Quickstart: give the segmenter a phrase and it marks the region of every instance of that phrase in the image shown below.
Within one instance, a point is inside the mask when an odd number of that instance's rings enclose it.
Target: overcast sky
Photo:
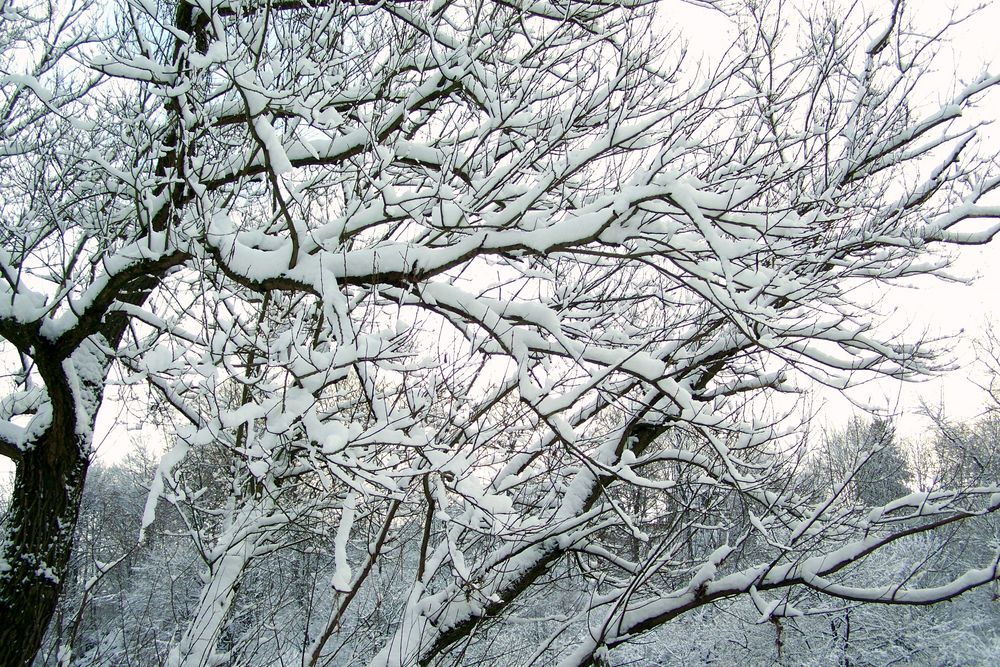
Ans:
[[[1000,238],[990,246],[966,248],[957,253],[953,272],[970,278],[979,276],[972,285],[942,283],[936,280],[921,280],[909,289],[886,290],[884,294],[872,295],[883,299],[884,312],[909,333],[925,331],[929,337],[951,336],[942,347],[950,353],[959,368],[920,385],[886,381],[869,384],[851,391],[855,401],[877,406],[899,414],[897,424],[900,432],[909,437],[919,437],[929,424],[917,414],[922,401],[934,405],[943,402],[948,414],[956,419],[974,418],[984,408],[984,393],[976,386],[989,380],[977,362],[973,341],[982,336],[989,320],[1000,318]],[[983,5],[974,17],[952,28],[950,42],[944,45],[928,80],[930,90],[940,89],[942,97],[955,87],[956,79],[967,82],[983,72],[984,67],[994,73],[1000,69],[1000,3],[980,2],[972,0],[910,0],[908,7],[918,27],[930,30],[946,23],[952,10],[960,17]],[[716,58],[734,39],[733,25],[715,11],[688,5],[665,14],[665,21],[679,24],[693,54],[703,57]],[[822,406],[820,422],[834,426],[855,411],[850,402],[834,391],[817,391],[817,404]],[[994,91],[982,99],[982,118],[1000,117],[1000,91]],[[986,129],[984,146],[1000,154],[1000,127]],[[874,11],[891,11],[891,0],[863,0],[862,5]],[[794,19],[794,5],[813,6],[820,3],[802,0],[785,9],[790,21]],[[829,4],[850,5],[849,0],[832,0]]]

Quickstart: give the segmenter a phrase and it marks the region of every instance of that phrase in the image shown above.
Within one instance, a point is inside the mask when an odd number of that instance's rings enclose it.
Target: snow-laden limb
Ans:
[[[176,646],[172,647],[166,663],[172,667],[198,667],[205,665],[217,664],[226,657],[216,655],[216,644],[230,610],[242,575],[257,547],[253,536],[244,536],[233,544],[232,535],[223,535],[219,547],[211,554],[206,579],[207,583],[189,624]],[[230,529],[236,532],[243,528],[242,521],[254,521],[251,517],[240,516]]]
[[[966,497],[989,499],[981,508],[953,511],[926,504],[915,497],[903,498],[872,511],[872,517],[885,515],[904,507],[914,507],[915,511],[907,518],[928,520],[915,526],[887,531],[879,530],[875,521],[868,536],[828,552],[781,564],[765,563],[723,574],[719,565],[737,549],[726,544],[707,556],[706,560],[683,587],[653,597],[637,596],[630,589],[610,590],[594,598],[585,613],[589,627],[589,636],[559,663],[562,667],[592,664],[596,653],[618,645],[637,635],[699,606],[738,595],[750,594],[773,613],[779,608],[777,603],[764,603],[760,593],[796,586],[805,586],[828,596],[859,603],[925,605],[952,599],[973,588],[997,580],[1000,554],[985,566],[968,569],[944,584],[922,587],[909,585],[904,581],[892,581],[878,587],[860,587],[842,584],[828,578],[892,543],[919,532],[942,527],[973,515],[980,515],[996,511],[998,507],[997,487],[970,490]],[[934,497],[953,501],[962,494],[941,492]],[[801,613],[785,605],[782,612],[789,615]],[[785,546],[784,553],[795,553]]]

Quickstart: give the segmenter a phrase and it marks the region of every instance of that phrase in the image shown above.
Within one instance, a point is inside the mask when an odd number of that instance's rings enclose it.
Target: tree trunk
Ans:
[[[103,376],[108,367],[95,345],[83,344],[68,359],[51,347],[36,343],[34,360],[46,386],[51,414],[48,428],[25,446],[17,463],[14,488],[0,546],[0,667],[30,665],[41,645],[47,628],[56,608],[71,554],[91,448],[91,432],[103,394]]]
[[[18,462],[0,563],[0,666],[30,665],[40,645],[56,606],[69,560],[88,463],[87,447],[71,430],[55,426]]]

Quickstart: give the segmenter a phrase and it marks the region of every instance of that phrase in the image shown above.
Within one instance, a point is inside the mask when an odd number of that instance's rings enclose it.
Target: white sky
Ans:
[[[973,341],[982,337],[991,319],[1000,324],[1000,292],[996,288],[1000,279],[1000,239],[987,246],[960,248],[952,272],[975,279],[971,286],[924,280],[907,290],[892,290],[885,293],[886,305],[894,309],[893,317],[911,325],[911,330],[927,330],[930,336],[955,336],[946,346],[961,368],[919,385],[893,383],[863,388],[857,399],[884,404],[900,412],[899,431],[906,436],[919,437],[930,423],[915,414],[922,400],[931,405],[943,404],[950,419],[971,419],[983,411],[985,395],[976,385],[988,383],[983,366],[977,362]],[[954,74],[966,81],[980,74],[985,67],[995,73],[1000,67],[1000,3],[986,4],[976,17],[955,28],[950,45],[943,50],[938,74],[943,91],[951,87]],[[934,25],[946,20],[950,9],[954,6],[961,15],[982,3],[968,1],[940,2],[933,0],[914,0],[909,4],[919,21]],[[1000,92],[994,90],[980,102],[983,120],[990,114],[1000,117]],[[983,148],[1000,154],[1000,128],[992,127],[983,132]],[[831,408],[843,407],[846,402],[833,395],[830,399]],[[889,6],[889,2],[883,2],[873,6]]]
[[[957,369],[920,384],[885,381],[865,385],[850,392],[855,402],[879,407],[898,415],[897,428],[905,437],[920,437],[930,423],[917,414],[922,401],[930,405],[943,404],[950,419],[972,419],[983,411],[985,394],[976,384],[988,383],[971,342],[981,337],[990,319],[1000,320],[1000,238],[989,246],[961,248],[951,271],[968,278],[977,278],[971,286],[931,280],[918,281],[911,289],[895,289],[871,296],[884,299],[885,311],[900,328],[911,332],[926,331],[929,337],[952,337],[942,346],[954,360]],[[987,69],[993,73],[1000,69],[1000,4],[970,0],[910,0],[907,5],[919,28],[933,29],[946,22],[953,8],[959,17],[980,6],[979,14],[951,30],[950,44],[945,45],[935,64],[938,70],[927,78],[931,88],[939,88],[943,97],[954,88],[955,77],[966,82]],[[731,23],[711,10],[689,6],[671,7],[664,20],[680,25],[684,37],[690,41],[691,56],[715,57],[733,42],[734,31]],[[820,423],[835,426],[856,410],[847,399],[832,390],[818,390],[814,407],[820,407]],[[1000,118],[1000,91],[994,91],[981,100],[983,120],[990,114]],[[1000,153],[1000,127],[984,130],[984,148]],[[861,4],[873,11],[890,12],[892,0],[861,0]],[[792,0],[789,4],[806,7],[822,3]],[[841,6],[852,4],[849,0],[831,0],[825,4]],[[793,11],[786,10],[785,15],[794,18]]]

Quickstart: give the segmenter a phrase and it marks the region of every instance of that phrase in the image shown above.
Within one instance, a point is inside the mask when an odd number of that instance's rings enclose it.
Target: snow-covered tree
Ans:
[[[643,0],[368,2],[274,0],[125,0],[69,10],[3,4],[1,202],[5,215],[0,266],[0,335],[20,367],[4,388],[0,451],[18,467],[0,554],[0,659],[28,663],[38,648],[66,574],[98,410],[110,383],[146,387],[176,424],[139,525],[148,529],[169,503],[181,509],[204,566],[204,588],[167,650],[169,665],[213,665],[235,646],[234,604],[266,558],[333,531],[330,613],[312,623],[298,652],[306,665],[337,659],[381,665],[471,662],[502,635],[518,664],[594,664],[640,634],[714,601],[747,596],[767,618],[795,613],[780,591],[801,586],[855,602],[923,605],[996,579],[995,555],[938,585],[921,587],[913,576],[854,586],[850,566],[906,536],[946,528],[1000,508],[996,483],[908,495],[875,508],[846,508],[804,483],[795,424],[768,397],[819,382],[842,389],[875,375],[912,380],[935,369],[926,345],[880,326],[856,290],[945,270],[947,245],[988,243],[1000,228],[1000,208],[982,202],[1000,179],[961,113],[1000,81],[986,74],[950,91],[931,109],[920,86],[940,39],[910,30],[902,2],[874,19],[854,12],[811,16],[793,30],[776,2],[732,8],[737,41],[717,66],[691,68],[660,4]],[[341,623],[372,595],[384,558],[401,568],[401,603],[393,618],[365,635],[372,650],[352,650]],[[226,467],[197,480],[184,460],[199,454]],[[630,506],[625,486],[648,494]]]
[[[853,500],[871,506],[884,504],[909,492],[910,473],[907,462],[896,438],[895,430],[891,423],[881,418],[875,418],[869,421],[855,415],[843,427],[824,434],[821,450],[816,457],[812,467],[818,483],[830,489],[842,489],[846,500]]]

